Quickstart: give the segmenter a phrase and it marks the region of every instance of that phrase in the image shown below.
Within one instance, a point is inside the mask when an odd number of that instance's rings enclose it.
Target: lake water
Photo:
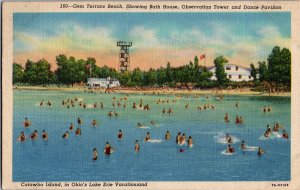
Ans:
[[[267,123],[272,127],[274,122],[279,122],[291,136],[291,97],[225,96],[224,101],[220,101],[210,95],[208,100],[203,96],[196,98],[179,98],[176,103],[156,104],[157,99],[174,99],[175,95],[129,95],[125,108],[112,107],[113,97],[120,98],[126,94],[94,94],[82,92],[38,91],[14,90],[13,137],[13,181],[19,182],[24,181],[247,181],[290,180],[290,141],[274,136],[268,139],[262,139]],[[236,150],[235,154],[230,156],[221,153],[226,149],[227,145],[222,143],[222,138],[227,133],[231,134],[237,142],[232,145]],[[75,136],[74,131],[70,133],[69,139],[63,139],[62,136],[72,121],[77,129],[77,120],[79,116],[84,122],[81,128],[82,136]],[[193,138],[194,148],[176,145],[175,137],[179,131]],[[75,103],[75,108],[68,109],[62,105],[62,99],[77,97],[88,105],[86,109],[78,106],[78,102]],[[239,147],[243,139],[248,146],[262,147],[266,153],[261,157],[257,157],[257,151],[242,152]],[[20,132],[24,130],[26,137],[35,130],[39,130],[39,140],[33,141],[28,139],[22,143],[17,141]],[[149,104],[151,109],[147,111],[132,109],[132,102],[138,103],[142,97],[144,104]],[[109,156],[104,155],[103,150],[107,140],[114,149],[114,153]],[[234,124],[236,114],[242,116],[245,123],[242,127]],[[215,109],[198,111],[197,107],[206,104],[213,104]],[[22,124],[25,117],[29,118],[33,124],[25,130]],[[46,130],[50,139],[45,143],[41,138],[41,130]],[[103,101],[104,109],[92,108],[92,103]],[[171,108],[175,111],[172,115],[162,114],[162,108]],[[119,113],[118,117],[108,118],[107,113],[111,110],[115,110]],[[266,105],[272,106],[272,113],[262,113],[262,107]],[[53,106],[39,106],[40,100],[51,101]],[[144,142],[145,135],[149,131],[154,142]],[[139,140],[141,148],[137,154],[134,150],[135,140]],[[98,149],[98,161],[93,161],[93,147]],[[231,122],[227,125],[224,121],[225,112],[229,114]],[[163,138],[168,129],[171,134],[171,140],[167,141]],[[117,134],[120,128],[123,132],[123,140],[117,140]],[[90,123],[95,118],[98,122],[100,127],[91,127]],[[142,123],[146,129],[136,127],[138,122]],[[157,122],[156,127],[150,124],[151,119]],[[239,108],[235,107],[235,102],[239,102]],[[189,109],[185,109],[186,104],[190,105]]]

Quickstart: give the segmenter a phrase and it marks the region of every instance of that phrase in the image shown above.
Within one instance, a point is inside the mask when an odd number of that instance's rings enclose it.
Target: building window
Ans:
[[[242,79],[242,75],[239,75],[238,78],[241,79]]]
[[[231,70],[231,67],[226,67],[226,70]]]
[[[251,76],[249,76],[249,79],[251,79]]]
[[[229,79],[233,78],[232,77],[232,75],[229,75]]]
[[[238,71],[239,67],[237,65],[236,67],[236,71]]]

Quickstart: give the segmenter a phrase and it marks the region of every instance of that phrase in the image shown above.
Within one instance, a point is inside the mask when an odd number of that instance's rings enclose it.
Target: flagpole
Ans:
[[[204,55],[205,57],[205,68],[206,66],[206,50]]]

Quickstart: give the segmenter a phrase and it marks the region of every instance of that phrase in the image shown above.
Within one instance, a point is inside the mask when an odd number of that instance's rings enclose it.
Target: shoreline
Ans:
[[[198,89],[190,90],[190,91],[186,89],[164,88],[139,88],[141,89],[130,87],[132,88],[122,88],[118,87],[120,88],[113,88],[114,92],[110,93],[112,94],[116,93],[137,94],[145,94],[150,95],[148,94],[158,95],[179,94],[202,95],[216,95],[214,96],[223,95],[237,95],[258,96],[281,97],[291,97],[291,92],[277,93],[271,93],[269,96],[269,93],[263,92],[251,91],[250,88],[243,88],[238,90],[236,89],[227,90],[209,89],[202,89],[204,90]],[[95,89],[90,89],[82,87],[52,87],[30,86],[17,86],[12,88],[14,89],[12,90],[30,90],[53,91],[76,92],[92,91],[97,92],[105,92],[105,88]]]

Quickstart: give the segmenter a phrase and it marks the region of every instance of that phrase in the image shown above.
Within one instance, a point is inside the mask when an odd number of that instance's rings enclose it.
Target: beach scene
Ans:
[[[196,13],[14,13],[13,20],[13,101],[13,145],[12,176],[14,182],[99,181],[291,181],[291,60],[290,43],[291,37],[290,12],[262,13]]]

